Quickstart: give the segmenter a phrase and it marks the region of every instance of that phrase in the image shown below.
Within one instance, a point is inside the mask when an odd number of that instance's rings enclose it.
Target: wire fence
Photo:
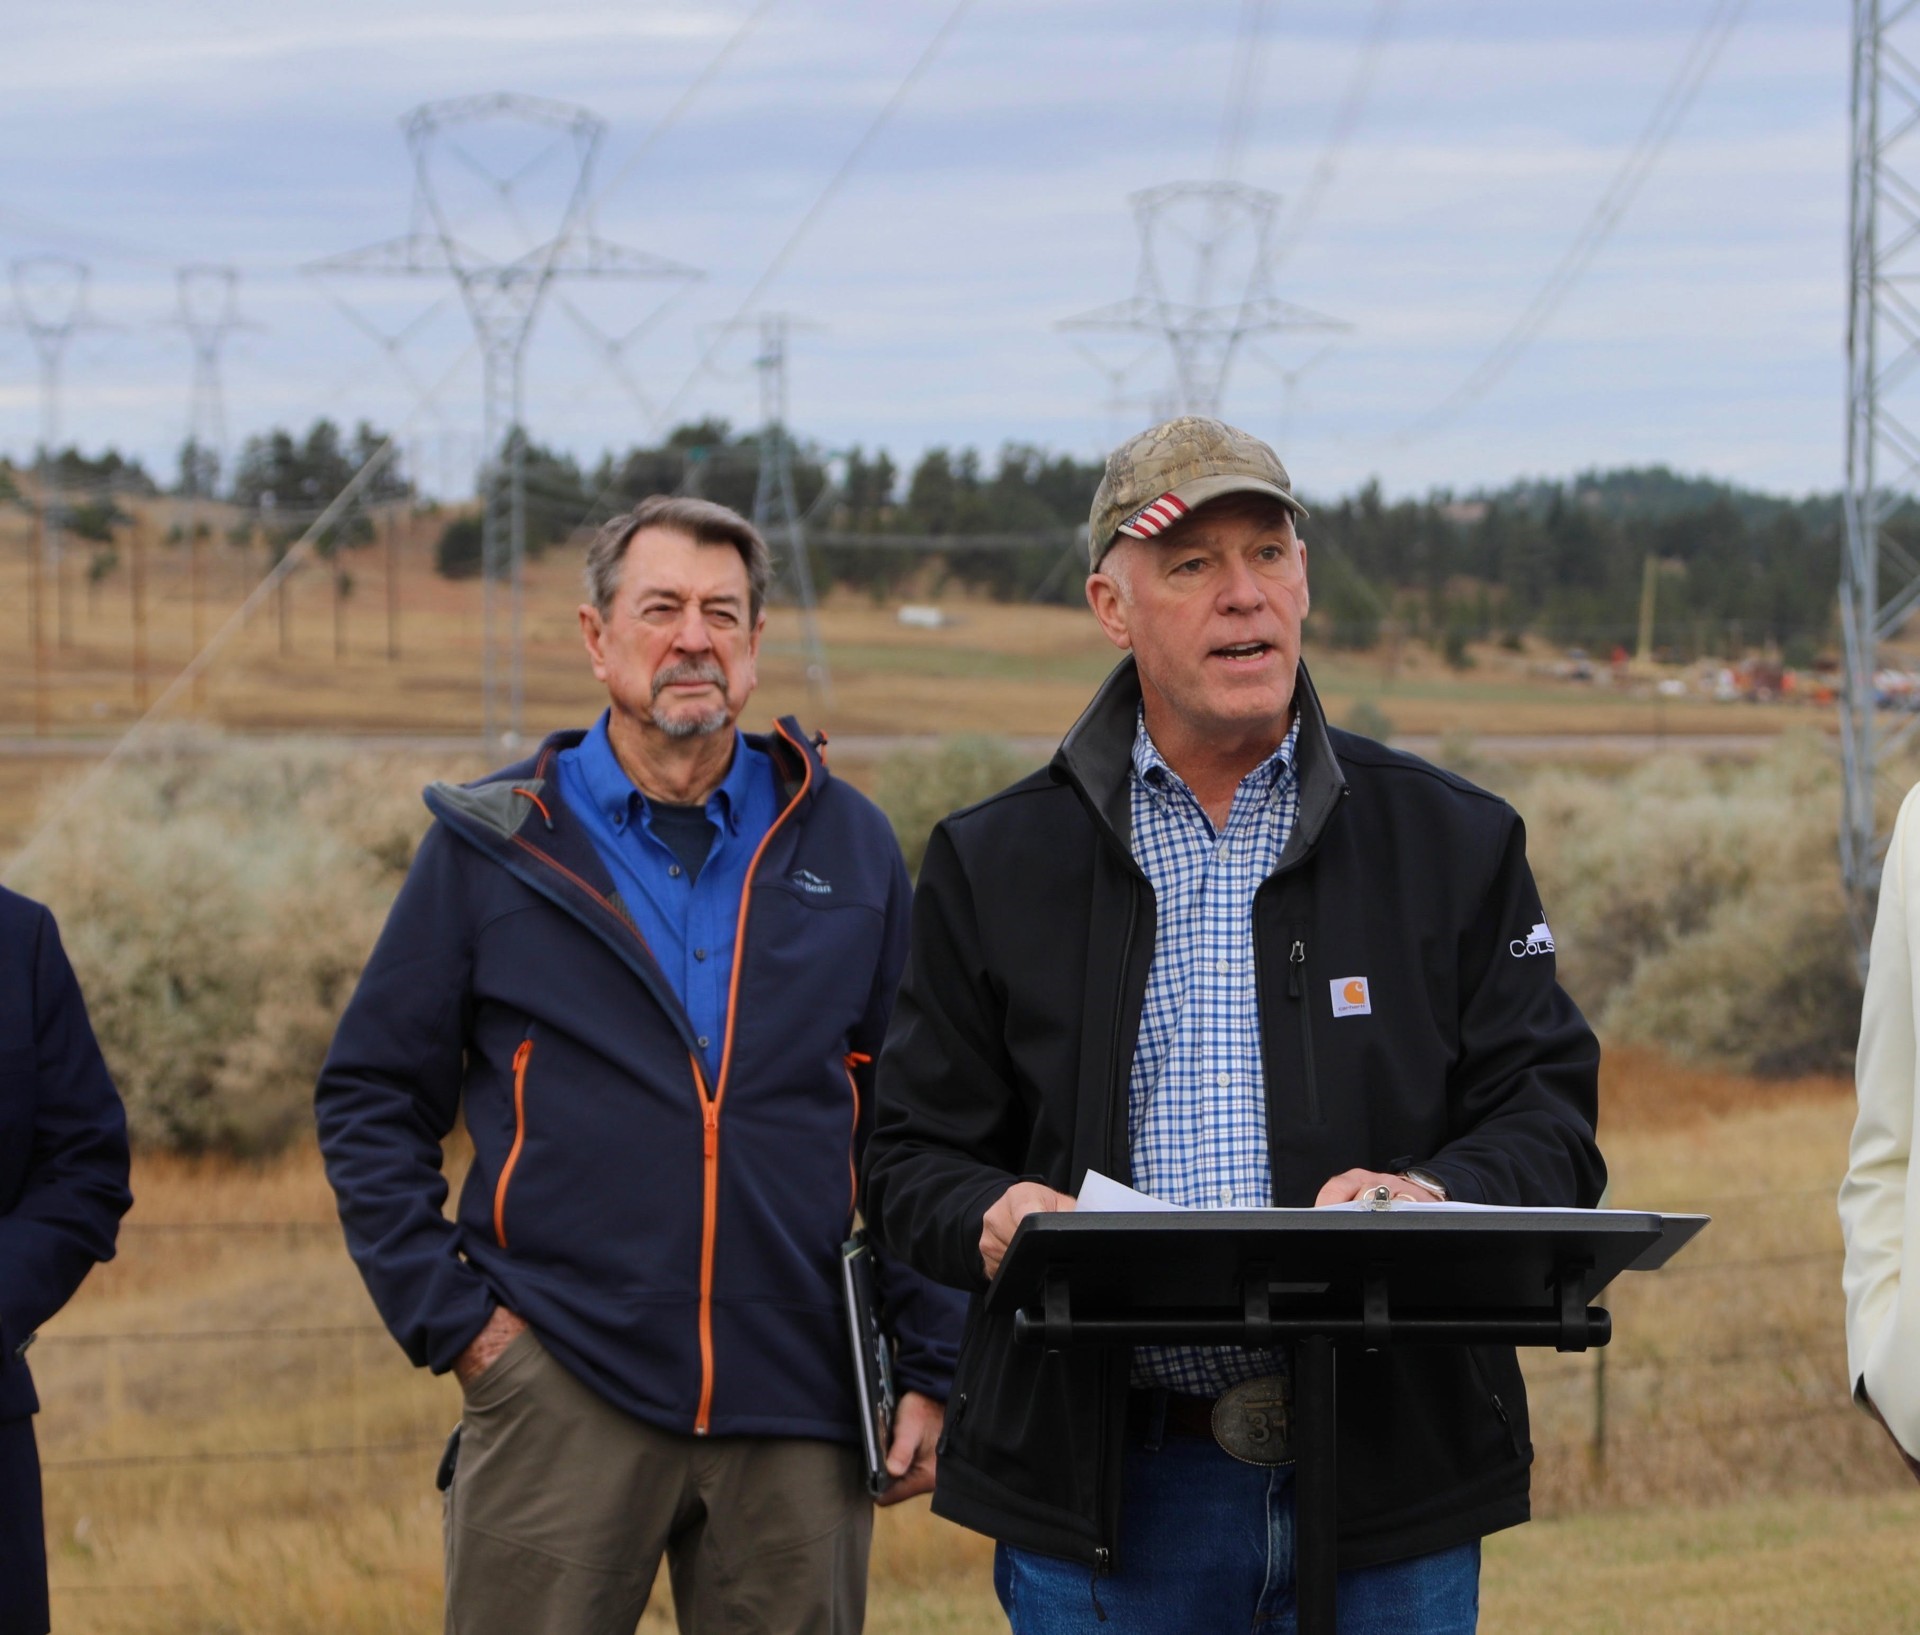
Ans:
[[[1675,1499],[1674,1481],[1705,1482],[1723,1496],[1744,1479],[1742,1450],[1759,1438],[1781,1458],[1795,1449],[1814,1486],[1846,1478],[1831,1475],[1878,1435],[1849,1401],[1838,1312],[1840,1250],[1829,1247],[1685,1257],[1656,1275],[1622,1279],[1599,1298],[1615,1310],[1618,1344],[1577,1357],[1523,1352],[1533,1410],[1536,1478],[1570,1507],[1634,1502],[1644,1490]],[[220,1350],[230,1373],[236,1354],[278,1346],[307,1347],[312,1391],[350,1403],[363,1392],[406,1390],[407,1363],[378,1321],[264,1321],[254,1324],[58,1328],[43,1335],[35,1359],[51,1397],[89,1357],[112,1403],[141,1398],[140,1412],[120,1415],[117,1432],[139,1429],[146,1445],[100,1447],[98,1436],[53,1437],[42,1462],[51,1499],[66,1485],[120,1473],[135,1480],[226,1467],[288,1470],[288,1486],[308,1490],[319,1476],[372,1504],[403,1490],[420,1500],[448,1428],[418,1421],[453,1405],[420,1398],[409,1426],[367,1424],[361,1433],[240,1445],[166,1445],[191,1435],[194,1415],[169,1416],[165,1397],[173,1382],[205,1378],[175,1361],[202,1347]],[[123,1260],[137,1276],[144,1247],[211,1238],[261,1246],[292,1239],[305,1251],[339,1235],[338,1223],[320,1218],[128,1222]],[[1783,1211],[1832,1201],[1830,1188],[1723,1195],[1689,1202],[1719,1214],[1730,1250],[1760,1237],[1760,1222],[1784,1232]],[[131,1596],[190,1588],[186,1585],[73,1583],[55,1586],[57,1595]],[[144,1485],[87,1493],[90,1507],[115,1498],[137,1522]],[[431,1575],[425,1563],[417,1569],[356,1569],[359,1577]],[[83,1323],[89,1306],[83,1298],[68,1319]],[[1645,1465],[1657,1474],[1614,1483]],[[219,1416],[201,1414],[200,1429],[215,1429]],[[1740,1229],[1747,1211],[1755,1212],[1755,1230]],[[418,1462],[402,1476],[393,1461]]]

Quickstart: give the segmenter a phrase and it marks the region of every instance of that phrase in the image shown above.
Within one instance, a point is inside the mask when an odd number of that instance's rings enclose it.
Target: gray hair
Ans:
[[[702,545],[729,545],[739,553],[747,569],[750,592],[749,623],[758,623],[771,577],[771,559],[766,543],[754,525],[730,507],[692,496],[654,495],[641,500],[631,512],[614,517],[601,527],[587,550],[584,574],[587,595],[602,616],[610,612],[630,540],[642,529],[657,527],[680,532]]]

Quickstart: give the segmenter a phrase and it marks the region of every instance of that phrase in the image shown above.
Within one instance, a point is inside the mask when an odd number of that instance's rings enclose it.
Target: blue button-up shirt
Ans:
[[[583,740],[556,758],[561,799],[580,817],[620,896],[691,1020],[712,1084],[718,1077],[724,1041],[740,899],[752,857],[778,815],[777,771],[769,757],[736,732],[733,760],[726,777],[704,804],[716,832],[706,862],[691,880],[668,843],[653,830],[650,804],[621,767],[608,737],[608,716],[604,714]]]
[[[1298,717],[1279,747],[1238,784],[1224,828],[1217,831],[1196,796],[1158,754],[1141,714],[1133,747],[1131,789],[1132,850],[1156,894],[1156,938],[1130,1080],[1129,1133],[1133,1182],[1140,1190],[1169,1203],[1198,1208],[1266,1208],[1272,1201],[1258,995],[1254,986],[1253,897],[1277,863],[1296,822],[1300,795],[1294,768]],[[1273,1372],[1278,1365],[1271,1354],[1215,1348],[1141,1348],[1135,1353],[1134,1382],[1210,1397],[1242,1380]]]

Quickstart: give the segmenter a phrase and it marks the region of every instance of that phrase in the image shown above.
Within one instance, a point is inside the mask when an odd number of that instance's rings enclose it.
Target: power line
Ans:
[[[42,1470],[86,1470],[175,1467],[257,1463],[282,1463],[307,1460],[410,1453],[443,1447],[445,1438],[415,1439],[394,1442],[340,1445],[291,1449],[239,1450],[140,1455],[118,1455],[47,1459],[40,1461]]]
[[[838,167],[829,178],[725,324],[718,329],[686,379],[667,400],[653,423],[656,432],[665,427],[681,406],[691,389],[707,372],[729,334],[745,318],[779,274],[875,140],[915,88],[975,1],[957,0],[943,23]]]
[[[387,1335],[389,1331],[378,1324],[265,1327],[226,1330],[97,1332],[76,1334],[50,1333],[40,1335],[37,1343],[44,1345],[94,1346],[210,1343],[227,1344],[274,1340],[346,1339]]]
[[[743,19],[709,63],[653,127],[635,151],[595,194],[595,208],[626,178],[677,123],[779,1],[761,0],[759,4]]]
[[[1264,25],[1267,0],[1242,0],[1241,16],[1230,77],[1230,86],[1214,164],[1213,181],[1228,184],[1238,179],[1239,165],[1251,127],[1266,40]]]
[[[1678,130],[1750,0],[1713,0],[1708,16],[1689,45],[1647,123],[1569,247],[1523,311],[1480,364],[1450,394],[1399,432],[1394,441],[1401,445],[1428,434],[1493,388],[1545,327],[1603,247]]]
[[[1361,42],[1360,50],[1341,101],[1330,124],[1326,142],[1307,183],[1286,218],[1275,249],[1274,264],[1276,269],[1288,259],[1316,213],[1330,186],[1341,159],[1364,110],[1380,58],[1397,23],[1401,0],[1377,0]]]

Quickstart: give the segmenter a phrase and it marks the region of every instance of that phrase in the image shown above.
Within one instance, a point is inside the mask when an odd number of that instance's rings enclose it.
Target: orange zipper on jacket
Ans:
[[[514,1089],[515,1137],[496,1184],[493,1215],[497,1243],[503,1248],[508,1245],[504,1225],[504,1211],[510,1179],[521,1154],[525,1135],[525,1078],[533,1047],[533,1040],[529,1034],[518,1047],[512,1060]]]
[[[768,829],[752,856],[741,891],[729,988],[727,1017],[718,1079],[709,1097],[700,1061],[690,1057],[703,1114],[703,1202],[699,1321],[702,1379],[693,1434],[708,1435],[715,1374],[712,1316],[718,1189],[719,1118],[728,1083],[738,1007],[738,994],[746,947],[746,936],[754,877],[768,845],[811,788],[811,761],[778,721],[774,730],[800,751],[805,774],[800,788]]]
[[[852,1099],[852,1110],[849,1143],[849,1168],[850,1188],[849,1221],[857,1208],[857,1177],[856,1148],[860,1110],[860,1094],[855,1075],[855,1068],[872,1063],[872,1055],[861,1052],[848,1052],[843,1059]]]

